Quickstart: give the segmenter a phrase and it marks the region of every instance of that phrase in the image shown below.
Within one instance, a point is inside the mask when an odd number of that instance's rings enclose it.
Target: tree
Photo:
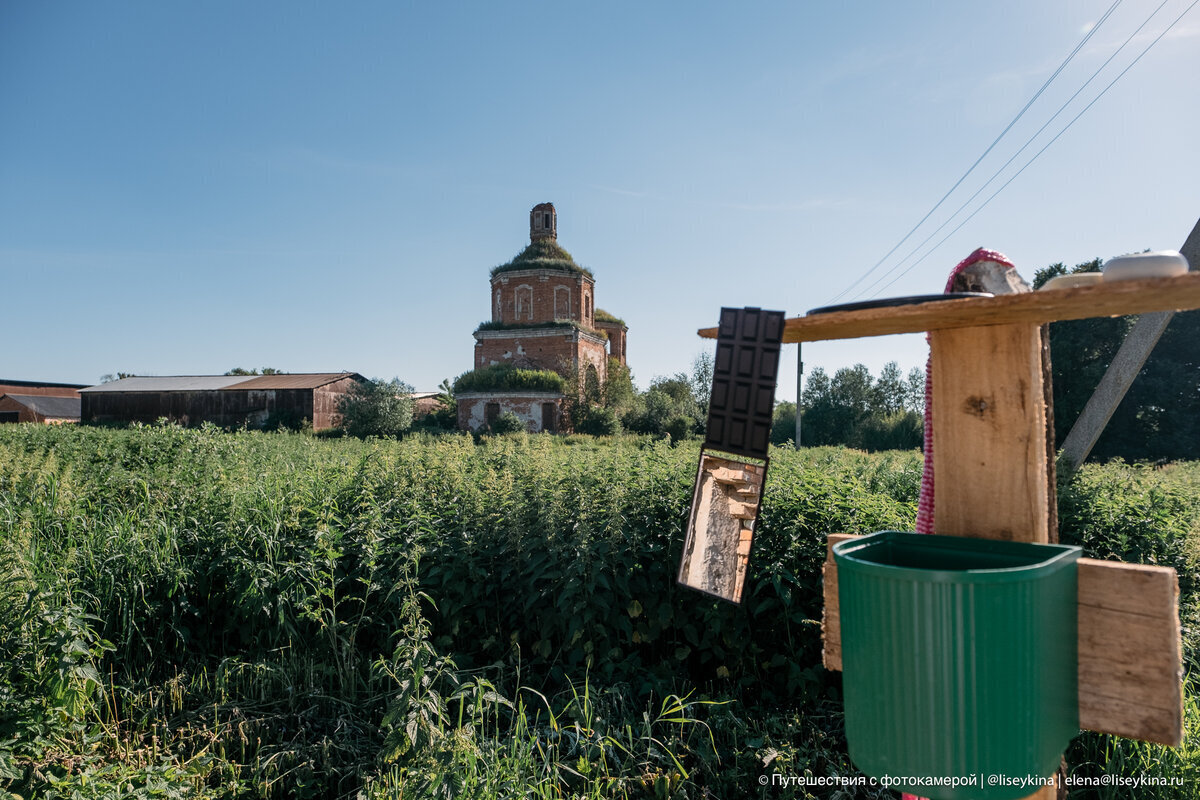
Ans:
[[[411,427],[413,418],[413,388],[396,378],[389,381],[378,379],[355,384],[339,401],[338,408],[341,419],[341,428],[349,435],[364,438],[368,436],[398,436]]]
[[[904,410],[906,405],[906,389],[905,382],[897,362],[891,361],[884,366],[878,379],[875,383],[873,391],[875,396],[874,410],[890,415]]]
[[[783,445],[789,442],[794,442],[795,436],[796,410],[796,403],[788,401],[782,401],[777,403],[774,410],[770,436],[771,443],[777,445]]]
[[[713,355],[706,350],[698,355],[693,362],[691,380],[693,396],[696,400],[699,407],[701,421],[706,425],[712,388],[714,361]]]
[[[285,374],[281,370],[271,367],[264,367],[260,369],[255,368],[249,369],[239,367],[235,367],[223,374],[227,376],[245,376]]]
[[[603,405],[619,417],[632,408],[635,400],[635,393],[630,370],[618,360],[610,357],[608,361],[608,373],[607,380],[603,388]]]
[[[1094,447],[1090,459],[1101,461],[1119,457],[1128,460],[1179,460],[1200,458],[1200,314],[1193,312],[1176,313]],[[1050,332],[1056,448],[1061,445],[1119,349],[1136,318],[1135,317],[1097,318],[1050,323]],[[1035,289],[1057,275],[1099,271],[1101,263],[1099,258],[1068,269],[1060,262],[1035,273]]]
[[[919,396],[923,408],[924,377],[920,370],[912,369],[907,378],[902,378],[898,364],[891,362],[884,367],[877,381],[864,364],[839,369],[831,379],[821,367],[812,369],[805,386],[802,402],[803,444],[808,445],[844,445],[867,450],[910,449],[921,446],[923,426],[917,404]],[[794,437],[794,410],[790,419],[791,433],[784,433],[781,415],[778,411],[771,437],[774,441]]]
[[[670,378],[656,377],[648,390],[637,398],[635,405],[626,415],[624,422],[626,427],[634,432],[659,436],[670,435],[675,440],[686,438],[703,431],[704,421],[699,403],[694,395],[694,382],[686,373],[678,373]]]
[[[926,376],[924,370],[914,367],[909,372],[905,381],[904,397],[906,409],[924,416],[925,400],[925,390]]]

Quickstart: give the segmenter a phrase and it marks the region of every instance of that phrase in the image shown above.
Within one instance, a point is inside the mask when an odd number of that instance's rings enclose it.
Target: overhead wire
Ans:
[[[1102,97],[1185,16],[1198,4],[1200,0],[1194,1],[1169,25],[1094,98],[1062,129],[1001,186],[965,219],[916,262],[878,289],[877,294],[890,286],[914,268],[955,234],[1032,164]]]
[[[1121,44],[1033,135],[963,203],[940,225],[898,262],[857,294],[854,299],[861,297],[879,285],[879,283],[897,270],[957,217],[1020,156],[1107,67],[1151,21],[1170,0],[1163,0],[1160,4]],[[900,275],[905,274],[936,250],[936,246],[923,255]],[[881,289],[892,284],[894,280],[884,285]]]
[[[1112,4],[1094,25],[1088,31],[1071,52],[1024,106],[985,150],[931,209],[879,261],[845,289],[830,299],[827,303],[835,302],[846,294],[877,269],[924,224],[987,156],[1044,92],[1085,45],[1119,5],[1124,1],[1116,0]]]

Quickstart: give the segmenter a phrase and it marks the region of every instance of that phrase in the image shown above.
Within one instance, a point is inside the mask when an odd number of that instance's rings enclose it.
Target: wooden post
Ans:
[[[784,342],[814,341],[930,331],[933,379],[936,533],[1041,543],[1056,539],[1052,451],[1046,428],[1051,405],[1040,324],[1059,320],[1200,308],[1200,271],[1182,277],[1114,282],[1089,287],[836,312],[787,320]],[[1080,559],[1078,591],[1079,710],[1081,727],[1177,746],[1182,742],[1182,664],[1176,576],[1170,568]],[[823,661],[828,669],[841,669],[836,565],[830,556],[824,567]],[[1055,788],[1046,788],[1030,798],[1055,800]],[[715,339],[717,329],[703,329],[699,334]],[[830,546],[844,536],[830,536]]]
[[[801,415],[802,382],[803,372],[802,349],[802,343],[797,343],[797,381],[795,435],[794,444],[795,449],[801,449]]]
[[[1042,363],[1042,334],[1038,324],[1015,324],[936,331],[930,333],[932,384],[934,460],[934,529],[937,534],[1045,543],[1051,540],[1047,464],[1046,408]],[[1054,800],[1058,792],[1051,786],[1032,794],[1029,800]]]
[[[1041,363],[1041,337],[1038,325],[1015,324],[935,331],[930,334],[932,368],[935,484],[934,529],[938,534],[1045,543],[1050,540],[1047,485],[1046,416]]]

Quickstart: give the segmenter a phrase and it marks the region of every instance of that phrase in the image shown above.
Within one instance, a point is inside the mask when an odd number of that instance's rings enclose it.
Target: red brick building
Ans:
[[[549,369],[601,386],[607,381],[609,355],[625,365],[625,324],[619,320],[594,308],[595,281],[591,271],[577,264],[571,255],[557,243],[557,215],[552,203],[535,205],[530,214],[530,245],[509,262],[491,270],[491,319],[475,331],[474,369],[506,364],[525,369]],[[499,413],[512,412],[522,419],[532,432],[561,430],[563,395],[532,392],[521,394],[501,391],[459,393],[459,428],[476,430],[489,424]]]
[[[79,392],[85,385],[10,380],[0,379],[0,423],[31,422],[53,424],[79,421],[81,404]]]

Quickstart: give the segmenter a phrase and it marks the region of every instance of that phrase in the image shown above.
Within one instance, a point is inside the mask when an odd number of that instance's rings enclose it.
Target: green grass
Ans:
[[[571,254],[553,240],[539,240],[530,244],[510,261],[492,268],[490,273],[492,277],[505,272],[534,269],[546,269],[574,274],[582,274],[592,278],[592,271],[577,264]]]
[[[567,379],[553,370],[516,368],[508,364],[497,364],[469,371],[457,377],[453,384],[453,392],[458,393],[500,391],[521,391],[566,393],[568,386]]]
[[[820,572],[826,534],[912,526],[921,462],[918,453],[865,454],[833,448],[774,452],[745,606],[734,608],[678,588],[674,583],[697,449],[634,438],[421,436],[397,442],[154,427],[119,430],[19,425],[0,427],[0,792],[23,797],[703,797],[762,797],[760,774],[854,775],[841,730],[840,677],[820,668]],[[1190,464],[1157,470],[1123,466],[1087,467],[1062,492],[1063,534],[1096,556],[1167,564],[1180,570],[1185,626],[1194,630],[1200,467]],[[1076,773],[1195,775],[1197,755],[1087,733],[1067,753]],[[1199,733],[1195,700],[1189,693],[1188,732]],[[1185,645],[1189,669],[1196,649],[1190,631]]]

